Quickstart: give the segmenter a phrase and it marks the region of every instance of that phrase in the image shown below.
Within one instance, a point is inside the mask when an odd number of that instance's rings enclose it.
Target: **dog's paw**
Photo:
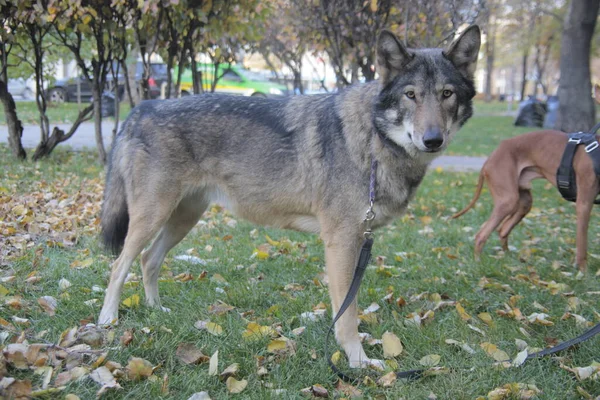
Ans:
[[[159,309],[162,311],[166,313],[170,313],[171,311],[171,309],[163,306],[159,306]]]
[[[367,359],[369,358],[359,361],[349,362],[351,368],[369,368],[374,369],[378,371],[383,371],[385,368],[385,363],[383,360],[373,359]]]
[[[97,325],[100,326],[107,326],[118,325],[118,315],[103,315],[102,312],[100,316],[99,316]]]

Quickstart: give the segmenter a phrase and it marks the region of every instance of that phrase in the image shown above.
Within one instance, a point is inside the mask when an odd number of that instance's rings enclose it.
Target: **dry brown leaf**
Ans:
[[[218,373],[218,355],[219,351],[217,349],[214,354],[210,357],[209,364],[209,370],[208,372],[210,376],[216,376]]]
[[[103,366],[96,369],[90,373],[90,378],[102,386],[97,393],[97,397],[98,396],[102,395],[106,390],[114,388],[115,389],[119,389],[120,387],[112,373],[107,368]]]
[[[346,383],[340,379],[337,384],[336,386],[336,390],[340,392],[345,396],[352,398],[362,397],[362,393],[359,389],[354,386],[350,384]]]
[[[226,314],[226,313],[235,309],[236,308],[223,302],[220,301],[210,306],[209,306],[208,310],[210,314],[221,315]]]
[[[13,380],[10,383],[6,382],[6,377],[1,380],[6,383],[0,385],[0,392],[6,399],[25,400],[31,398],[32,390],[32,384],[30,380],[15,380],[12,378],[8,378]]]
[[[282,336],[282,337],[271,341],[267,346],[267,351],[279,355],[295,355],[296,349],[296,342]]]
[[[382,336],[382,343],[384,355],[385,358],[393,358],[398,356],[402,353],[403,349],[402,343],[398,337],[394,334],[386,331]]]
[[[88,325],[90,326],[85,326],[79,329],[77,333],[77,339],[80,341],[93,347],[99,347],[103,345],[105,339],[106,329],[93,325]]]
[[[134,335],[134,330],[132,329],[130,330],[126,330],[123,334],[120,339],[120,342],[122,346],[127,346],[133,341]]]
[[[225,380],[230,377],[235,376],[239,370],[239,363],[235,363],[230,365],[220,374],[220,379]]]
[[[28,369],[29,365],[27,358],[27,353],[29,349],[29,346],[21,343],[13,343],[8,345],[4,348],[3,353],[4,357],[8,363],[12,366],[17,369]]]
[[[230,376],[226,381],[226,386],[229,392],[233,394],[240,393],[247,387],[248,381],[246,380],[241,380],[239,381],[235,379],[236,378]]]
[[[502,350],[498,349],[496,345],[486,342],[484,342],[480,344],[480,346],[485,352],[497,361],[501,362],[504,361],[508,361],[511,359],[510,358],[507,353]]]
[[[62,332],[61,336],[59,340],[59,345],[62,347],[70,347],[77,342],[77,327],[73,327]]]
[[[203,354],[201,350],[191,343],[180,343],[176,350],[176,355],[179,359],[181,361],[186,364],[197,364],[209,361],[210,357]]]
[[[424,356],[420,359],[419,364],[420,364],[426,367],[434,367],[438,365],[441,360],[441,356],[436,354],[432,354]]]
[[[186,400],[211,400],[210,396],[209,396],[208,392],[202,391],[204,392],[199,392],[195,393]]]
[[[328,391],[323,386],[319,384],[316,384],[309,387],[305,388],[301,390],[302,393],[311,395],[315,397],[324,398],[328,398]]]
[[[392,371],[384,375],[377,380],[377,384],[383,387],[388,387],[393,386],[397,379],[397,377],[396,373]]]
[[[223,334],[223,329],[220,325],[213,322],[207,321],[197,321],[194,325],[197,329],[201,330],[205,330],[211,334],[217,336],[219,336]]]
[[[38,303],[42,308],[49,316],[53,316],[55,315],[58,304],[57,300],[54,297],[50,296],[44,296],[37,299]]]
[[[132,380],[141,380],[147,378],[151,375],[153,371],[153,367],[151,363],[141,358],[131,357],[126,368],[128,378]]]
[[[464,308],[461,304],[460,302],[457,302],[455,306],[456,309],[460,317],[463,321],[467,321],[471,319],[471,316],[466,312]]]

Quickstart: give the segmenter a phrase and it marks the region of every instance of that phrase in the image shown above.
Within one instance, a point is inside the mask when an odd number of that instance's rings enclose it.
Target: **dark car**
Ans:
[[[78,102],[78,90],[82,102],[89,102],[92,98],[92,90],[91,85],[84,77],[80,76],[65,79],[57,80],[53,86],[48,89],[46,93],[48,101],[56,103],[69,102]],[[150,66],[149,92],[152,99],[160,97],[161,93],[161,84],[167,80],[167,68],[166,64],[158,63],[151,63]],[[119,100],[123,99],[125,92],[124,76],[120,73],[117,80]],[[137,62],[136,66],[135,77],[136,82],[140,82],[142,77],[143,66],[142,62]],[[107,77],[107,86],[104,91],[114,92],[114,83],[111,73]]]
[[[153,99],[159,98],[161,95],[162,85],[167,83],[168,75],[168,69],[166,64],[160,63],[150,63],[150,76],[148,81],[149,87],[150,98]],[[143,70],[143,65],[141,61],[136,64],[136,82],[140,82],[142,78]]]

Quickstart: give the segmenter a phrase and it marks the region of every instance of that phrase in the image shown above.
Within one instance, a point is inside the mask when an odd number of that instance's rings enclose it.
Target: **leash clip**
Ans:
[[[372,223],[376,216],[376,214],[374,211],[374,204],[372,200],[369,207],[366,212],[365,217],[363,221],[365,225],[365,229],[364,236],[366,239],[371,238],[372,234]]]

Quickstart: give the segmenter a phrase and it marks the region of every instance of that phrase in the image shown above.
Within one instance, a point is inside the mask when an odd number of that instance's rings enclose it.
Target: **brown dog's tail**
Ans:
[[[457,218],[463,215],[464,214],[474,206],[480,196],[483,187],[484,179],[484,175],[483,171],[479,174],[479,178],[476,190],[474,197],[468,205],[462,210],[458,212],[451,217],[453,219]]]

